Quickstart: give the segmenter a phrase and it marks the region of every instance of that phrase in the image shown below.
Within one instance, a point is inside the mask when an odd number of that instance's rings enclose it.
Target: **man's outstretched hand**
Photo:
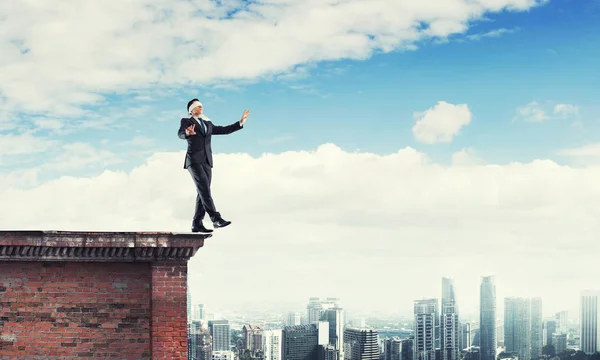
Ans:
[[[193,124],[188,127],[187,127],[185,131],[186,135],[196,135],[194,128],[195,128],[195,124]]]
[[[248,118],[249,114],[249,110],[245,110],[240,120],[240,125],[243,125],[247,118]]]

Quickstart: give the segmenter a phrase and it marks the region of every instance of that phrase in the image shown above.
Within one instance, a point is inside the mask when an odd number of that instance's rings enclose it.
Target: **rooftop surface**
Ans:
[[[160,232],[108,232],[62,231],[0,230],[0,261],[71,261],[118,262],[146,262],[170,260],[189,260],[204,244],[204,240],[212,236],[211,234]]]

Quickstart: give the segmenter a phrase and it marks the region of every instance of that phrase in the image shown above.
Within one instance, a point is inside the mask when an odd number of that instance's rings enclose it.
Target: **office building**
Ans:
[[[488,276],[486,277],[482,277],[480,287],[480,319],[479,342],[479,352],[480,360],[496,360],[497,335],[496,318],[496,293],[495,276]],[[505,329],[505,339],[506,337],[506,327]]]
[[[319,337],[318,332],[318,326],[315,324],[307,324],[309,325],[286,326],[282,332],[282,360],[318,360],[318,341]]]
[[[600,333],[598,327],[600,323],[599,301],[600,293],[599,291],[586,290],[582,292],[580,302],[580,350],[589,355],[593,354],[599,350],[600,338]]]
[[[379,360],[378,331],[373,329],[348,327],[344,331],[344,342],[343,351],[345,360]]]

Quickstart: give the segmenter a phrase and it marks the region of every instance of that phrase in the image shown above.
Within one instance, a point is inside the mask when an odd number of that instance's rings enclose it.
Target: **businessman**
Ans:
[[[193,99],[187,103],[188,114],[192,115],[188,118],[182,118],[178,132],[179,138],[186,140],[188,144],[183,167],[188,170],[195,184],[197,193],[194,217],[192,223],[192,232],[213,232],[203,225],[203,220],[207,212],[215,228],[220,228],[228,225],[232,222],[224,220],[217,210],[212,197],[210,188],[211,184],[213,161],[211,145],[211,135],[226,135],[242,129],[244,123],[249,115],[249,111],[245,110],[240,120],[228,126],[218,126],[213,124],[203,112],[203,106],[198,99]]]

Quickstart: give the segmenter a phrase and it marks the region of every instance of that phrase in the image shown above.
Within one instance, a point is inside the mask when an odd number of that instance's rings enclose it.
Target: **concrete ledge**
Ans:
[[[174,261],[189,260],[212,234],[181,233],[163,232],[87,232],[65,231],[0,231],[0,261],[59,261],[90,262],[135,262]]]

